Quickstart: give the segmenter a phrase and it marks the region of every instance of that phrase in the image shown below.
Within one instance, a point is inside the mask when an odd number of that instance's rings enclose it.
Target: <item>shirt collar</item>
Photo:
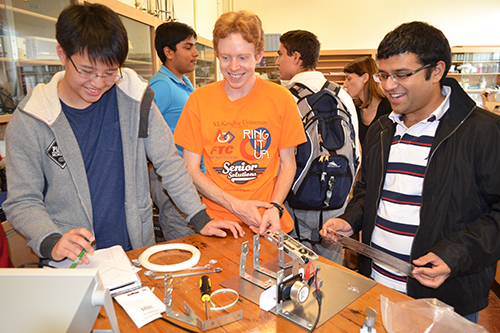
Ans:
[[[306,72],[301,72],[296,74],[289,82],[289,84],[306,80],[315,79],[324,79],[324,75],[321,72],[317,71],[304,71]]]
[[[163,74],[167,76],[175,82],[179,84],[190,86],[192,89],[192,87],[188,78],[184,75],[183,76],[183,80],[180,80],[175,74],[162,64],[159,71]],[[185,83],[188,82],[190,83]]]
[[[442,103],[437,107],[435,111],[430,114],[428,118],[421,121],[420,123],[425,122],[432,122],[436,120],[440,120],[449,108],[450,102],[451,91],[451,87],[447,86],[443,86],[441,92],[445,97]],[[394,112],[390,112],[389,118],[395,123],[399,123],[400,124],[404,122],[404,115],[398,114]]]

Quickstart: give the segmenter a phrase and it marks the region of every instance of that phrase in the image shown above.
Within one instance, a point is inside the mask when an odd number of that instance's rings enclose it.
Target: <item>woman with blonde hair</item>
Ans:
[[[359,138],[362,145],[367,131],[370,125],[380,117],[391,112],[392,110],[390,103],[386,97],[379,83],[374,81],[373,76],[378,71],[378,67],[375,61],[372,57],[366,56],[355,59],[346,65],[343,70],[346,76],[343,88],[346,90],[353,99],[357,108],[359,127]]]

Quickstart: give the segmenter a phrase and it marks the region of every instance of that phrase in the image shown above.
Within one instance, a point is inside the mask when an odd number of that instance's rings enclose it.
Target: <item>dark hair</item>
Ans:
[[[280,36],[280,41],[287,51],[287,56],[292,56],[294,52],[300,53],[300,58],[302,61],[302,67],[307,70],[311,69],[313,71],[316,67],[318,62],[320,51],[320,43],[316,35],[308,31],[302,30],[293,30],[287,32]]]
[[[364,86],[364,92],[365,100],[358,104],[359,108],[363,109],[369,106],[372,101],[372,99],[375,95],[378,99],[383,99],[385,96],[380,84],[374,81],[373,76],[378,71],[378,67],[374,59],[370,56],[363,56],[365,57],[360,57],[353,60],[344,67],[343,72],[348,73],[355,74],[359,76],[363,76],[366,72],[369,76],[368,80]]]
[[[387,59],[392,56],[410,52],[416,55],[421,65],[433,64],[433,66],[427,69],[427,73],[426,80],[428,80],[433,67],[440,61],[444,62],[446,66],[443,76],[440,82],[442,86],[451,64],[451,49],[448,41],[442,31],[424,22],[415,21],[408,23],[402,24],[386,35],[380,44],[377,51],[377,59]]]
[[[197,35],[194,29],[188,25],[183,23],[177,22],[168,22],[164,23],[157,27],[155,35],[155,48],[158,56],[163,64],[166,62],[166,57],[164,53],[164,49],[167,45],[175,53],[177,44],[181,42],[190,37],[197,39]]]
[[[126,29],[117,14],[109,8],[100,4],[90,4],[86,3],[82,5],[73,4],[65,8],[60,14],[56,24],[56,38],[68,58],[77,53],[83,55],[86,53],[91,62],[99,61],[108,65],[113,65],[117,63],[122,66],[128,54],[128,39]]]

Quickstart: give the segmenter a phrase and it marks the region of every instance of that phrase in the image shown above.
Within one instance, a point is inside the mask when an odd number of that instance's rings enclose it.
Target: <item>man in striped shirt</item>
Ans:
[[[359,259],[359,272],[379,282],[416,298],[437,298],[454,307],[456,312],[477,323],[477,312],[488,305],[488,293],[495,275],[496,263],[500,258],[500,174],[494,152],[500,150],[500,117],[477,107],[455,80],[445,78],[451,64],[451,51],[448,41],[441,31],[423,22],[412,22],[401,25],[386,35],[378,49],[379,71],[373,78],[382,84],[394,112],[374,123],[368,131],[362,159],[362,180],[356,184],[353,197],[343,215],[327,221],[320,234],[327,240],[336,241],[330,229],[349,236],[362,230],[362,242],[418,266],[413,271],[413,279],[362,256]]]

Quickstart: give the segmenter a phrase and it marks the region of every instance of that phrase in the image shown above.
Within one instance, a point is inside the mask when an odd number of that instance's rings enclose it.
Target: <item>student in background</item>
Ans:
[[[280,79],[289,81],[289,87],[296,83],[302,83],[314,92],[318,92],[325,84],[327,80],[321,72],[315,70],[317,65],[320,53],[320,43],[316,35],[308,31],[302,30],[295,30],[284,33],[280,38],[280,46],[278,52],[278,58],[276,63],[279,67]],[[342,265],[342,247],[343,246],[322,240],[318,233],[321,229],[322,222],[332,217],[336,217],[343,213],[348,200],[344,202],[338,202],[336,206],[341,208],[333,210],[309,210],[293,209],[286,201],[286,207],[295,220],[295,228],[291,235],[297,239],[299,229],[301,239],[306,239],[310,241],[314,252]],[[338,94],[339,98],[346,106],[351,115],[352,122],[355,128],[355,145],[359,146],[356,126],[358,122],[354,104],[351,98],[344,90],[340,89]],[[359,159],[359,150],[356,150],[356,159]]]
[[[155,93],[154,101],[168,125],[173,134],[180,115],[189,96],[194,90],[193,85],[185,75],[194,71],[199,54],[196,48],[197,33],[187,24],[177,22],[166,22],[157,27],[155,37],[155,46],[157,54],[163,64],[156,74],[150,79],[149,84]],[[177,206],[172,200],[162,185],[161,179],[153,167],[150,172],[151,191],[154,202],[159,210],[159,221],[165,240],[177,239],[195,233],[194,227],[180,214]],[[182,156],[182,147],[177,146],[180,156]]]
[[[198,88],[191,94],[181,115],[174,135],[177,144],[185,148],[183,157],[196,186],[201,194],[211,216],[245,223],[255,232],[260,234],[281,229],[289,233],[293,227],[293,221],[282,205],[291,186],[296,170],[294,154],[294,147],[306,140],[297,107],[291,94],[286,89],[274,83],[257,78],[254,67],[262,60],[264,49],[264,33],[260,19],[255,14],[245,11],[223,13],[216,22],[213,32],[214,49],[219,61],[224,80]],[[206,175],[200,171],[202,155],[206,166]]]
[[[356,105],[356,111],[358,116],[359,132],[359,140],[362,145],[368,129],[371,124],[385,114],[389,114],[392,110],[389,100],[385,96],[380,83],[374,81],[373,76],[378,72],[378,68],[374,59],[370,56],[366,56],[355,59],[346,65],[343,70],[346,77],[343,87],[353,99]]]
[[[243,234],[242,228],[235,222],[211,220],[201,202],[183,161],[178,155],[171,133],[153,101],[153,93],[148,84],[131,69],[121,68],[128,54],[128,41],[126,29],[117,14],[103,4],[70,5],[62,11],[56,24],[57,53],[66,70],[55,74],[49,84],[40,84],[19,104],[8,125],[6,133],[8,196],[3,206],[10,224],[26,237],[28,244],[39,257],[58,261],[67,258],[74,261],[84,248],[89,254],[95,250],[88,244],[95,239],[97,249],[121,245],[125,251],[155,244],[152,219],[152,201],[150,196],[147,158],[151,161],[162,179],[162,184],[202,235],[226,236],[226,232],[220,229],[229,229],[235,237]],[[85,254],[80,260],[87,264],[90,260]]]

